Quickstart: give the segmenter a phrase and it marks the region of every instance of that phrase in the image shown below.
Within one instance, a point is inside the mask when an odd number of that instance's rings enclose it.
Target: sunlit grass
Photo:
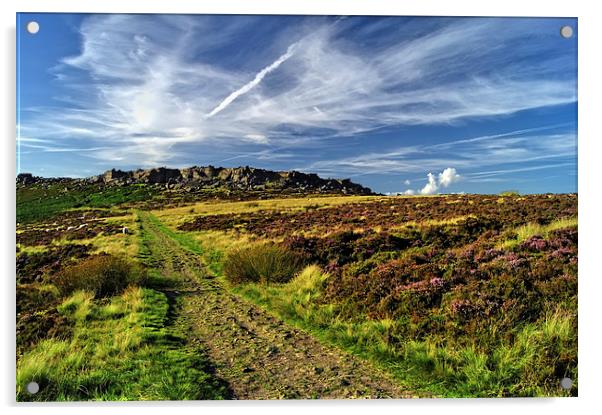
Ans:
[[[41,342],[20,359],[17,369],[17,400],[159,400],[220,399],[224,392],[203,369],[205,364],[201,353],[187,347],[184,342],[184,334],[166,328],[168,304],[165,294],[132,286],[121,295],[113,298],[108,304],[100,304],[93,301],[93,294],[78,290],[58,307],[59,312],[68,317],[75,326],[73,336],[70,340],[47,339]],[[26,384],[32,381],[38,382],[41,388],[38,394],[30,395],[25,392]]]
[[[154,211],[152,213],[159,218],[167,225],[174,228],[181,224],[189,221],[195,217],[201,215],[235,214],[255,212],[264,210],[287,211],[303,210],[309,206],[320,208],[352,203],[378,201],[384,198],[380,196],[317,196],[304,198],[290,198],[232,202],[223,201],[217,202],[203,202],[188,206]]]
[[[103,252],[115,255],[124,254],[132,259],[138,255],[138,246],[137,239],[140,231],[140,227],[135,214],[129,214],[123,216],[106,218],[106,223],[119,225],[121,227],[127,227],[129,231],[128,235],[122,233],[111,235],[104,235],[94,238],[90,241],[95,248],[95,252]]]
[[[550,233],[555,230],[578,226],[578,220],[575,216],[570,218],[561,218],[551,222],[546,225],[542,225],[534,223],[529,223],[515,229],[516,237],[505,241],[497,245],[497,249],[509,249],[518,245],[533,236],[538,235],[544,238],[548,238]]]
[[[568,313],[575,306],[563,303],[536,321],[518,323],[509,331],[503,322],[493,323],[489,333],[505,332],[504,337],[485,333],[482,338],[444,338],[434,335],[428,335],[422,338],[405,338],[401,335],[409,322],[395,319],[371,320],[357,309],[350,310],[348,304],[326,302],[322,299],[324,283],[328,278],[318,267],[312,266],[305,269],[290,282],[283,284],[265,284],[251,283],[228,287],[234,292],[280,318],[309,332],[323,341],[337,346],[375,363],[394,375],[402,385],[422,393],[453,397],[532,396],[561,396],[570,394],[561,389],[556,379],[563,375],[576,376],[576,368],[569,367],[570,373],[560,374],[554,372],[554,367],[566,367],[566,361],[556,366],[555,359],[573,359],[572,352],[576,350],[576,316]],[[243,232],[223,231],[184,232],[172,231],[180,238],[192,238],[199,248],[198,253],[202,255],[215,274],[223,278],[223,268],[219,264],[232,246],[249,244],[252,237]],[[554,230],[577,225],[577,218],[563,218],[546,225],[526,225],[515,230],[518,236],[511,241],[506,241],[507,246],[513,246],[536,234],[546,237]],[[420,222],[407,222],[388,231],[413,227],[456,225],[476,215],[467,215],[439,220],[428,220]]]
[[[24,253],[29,254],[41,253],[46,251],[50,248],[49,247],[48,245],[36,245],[32,246],[20,244],[16,244],[17,250],[17,255]]]
[[[231,232],[217,231],[210,231],[189,232],[189,235],[201,244],[220,251],[225,251],[230,249],[243,247],[249,244],[254,239],[250,235]]]
[[[100,253],[105,253],[115,255],[124,255],[130,258],[135,258],[138,253],[138,244],[137,240],[140,229],[135,214],[130,214],[119,216],[100,219],[104,223],[117,225],[130,229],[128,234],[119,233],[108,235],[102,232],[92,238],[76,239],[68,239],[65,237],[54,240],[49,245],[32,247],[26,246],[21,246],[21,252],[33,253],[36,252],[43,252],[49,248],[55,246],[61,246],[73,244],[80,245],[92,245],[91,253],[95,254]]]
[[[413,221],[409,221],[397,226],[391,226],[386,229],[393,230],[397,230],[404,229],[409,227],[430,226],[435,226],[456,225],[461,222],[467,219],[472,218],[477,218],[476,215],[471,214],[467,215],[458,216],[450,218],[442,219],[429,219],[419,222]]]

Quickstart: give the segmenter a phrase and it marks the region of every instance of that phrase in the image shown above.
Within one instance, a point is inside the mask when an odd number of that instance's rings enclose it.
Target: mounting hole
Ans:
[[[26,26],[26,30],[31,34],[35,34],[39,32],[40,27],[38,23],[39,22],[33,21],[29,21]]]
[[[560,381],[560,385],[563,389],[568,390],[569,390],[572,388],[573,382],[571,378],[565,377]]]
[[[561,27],[560,33],[562,37],[567,39],[572,37],[573,35],[573,28],[570,26],[566,25],[566,26]]]
[[[32,394],[36,394],[39,391],[40,387],[38,383],[34,381],[30,382],[29,382],[26,387],[28,393],[34,395]]]

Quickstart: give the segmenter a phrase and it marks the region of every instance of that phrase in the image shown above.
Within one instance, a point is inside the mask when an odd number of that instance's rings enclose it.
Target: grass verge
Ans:
[[[208,372],[207,365],[202,353],[187,346],[185,342],[184,331],[174,327],[168,327],[168,301],[165,295],[157,291],[130,286],[122,295],[114,297],[105,304],[95,302],[91,293],[78,291],[64,301],[57,309],[75,323],[73,337],[69,340],[48,339],[43,341],[20,359],[17,369],[17,401],[150,400],[220,399],[224,397],[225,391]],[[37,381],[41,389],[36,395],[26,393],[26,385],[32,381]]]

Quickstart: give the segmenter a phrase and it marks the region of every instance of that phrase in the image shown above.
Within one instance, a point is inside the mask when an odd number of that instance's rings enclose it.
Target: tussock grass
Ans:
[[[259,243],[235,249],[229,251],[224,261],[224,276],[230,283],[237,284],[248,282],[273,283],[279,283],[288,282],[301,269],[302,261],[298,255],[284,247],[270,243]]]
[[[250,283],[232,287],[236,293],[271,311],[275,311],[280,316],[289,320],[305,320],[320,323],[330,324],[336,318],[334,314],[335,308],[331,305],[320,306],[314,302],[321,296],[328,274],[324,274],[318,266],[310,265],[305,268],[287,283],[283,284],[270,284]]]
[[[576,350],[575,345],[577,338],[575,318],[559,307],[543,319],[534,323],[524,325],[517,330],[514,340],[500,343],[488,353],[475,343],[454,348],[432,339],[404,342],[401,356],[413,366],[412,371],[432,376],[434,382],[440,381],[449,396],[480,396],[484,397],[503,396],[567,396],[567,392],[561,390],[556,380],[564,376],[576,378],[576,367],[573,373],[554,373],[558,361],[564,358],[567,350]],[[391,362],[392,367],[401,369],[403,365]]]
[[[86,290],[91,292],[98,296],[109,296],[117,294],[121,292],[130,285],[139,284],[144,281],[144,274],[142,269],[138,268],[134,263],[123,258],[107,255],[98,255],[86,258],[75,264],[62,269],[59,273],[54,276],[53,281],[60,292],[64,295],[69,294],[77,290]]]
[[[233,232],[217,231],[210,230],[208,231],[189,232],[190,235],[200,244],[214,247],[217,250],[225,251],[228,249],[245,246],[254,241],[254,239],[246,234],[234,234]]]
[[[94,293],[81,290],[75,292],[60,305],[57,309],[61,314],[70,316],[77,322],[83,322],[90,313],[94,297]]]
[[[321,291],[323,284],[328,277],[328,275],[323,273],[319,267],[315,265],[311,265],[304,268],[303,271],[296,276],[283,287],[283,291],[290,293],[292,295],[302,296],[306,297],[309,295],[308,301],[309,300],[319,295]]]
[[[17,369],[17,400],[61,401],[84,400],[158,400],[219,399],[224,396],[224,391],[205,370],[206,362],[200,352],[187,348],[184,344],[182,335],[165,328],[169,306],[164,294],[148,289],[130,287],[122,295],[115,297],[106,305],[94,303],[92,293],[81,291],[76,292],[59,306],[59,311],[76,322],[72,340],[51,339],[43,341],[20,359]],[[25,389],[30,380],[40,383],[40,392],[35,395],[28,394]]]

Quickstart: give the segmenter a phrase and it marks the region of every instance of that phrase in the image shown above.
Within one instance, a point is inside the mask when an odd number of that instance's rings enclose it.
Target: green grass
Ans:
[[[168,313],[169,305],[165,295],[153,290],[131,287],[121,295],[113,298],[107,303],[95,302],[91,293],[80,291],[65,300],[57,309],[75,324],[72,340],[49,339],[43,341],[20,359],[17,369],[17,401],[140,400],[220,399],[224,397],[225,391],[207,372],[207,364],[201,351],[192,349],[185,344],[185,329],[168,326]],[[26,384],[32,381],[38,382],[41,387],[39,394],[31,395],[26,392]]]
[[[110,208],[120,204],[144,201],[155,196],[159,191],[153,187],[145,185],[112,186],[104,187],[97,185],[90,185],[80,188],[64,184],[55,183],[47,186],[35,185],[18,187],[16,195],[16,219],[18,223],[28,223],[48,219],[64,211],[84,206],[91,208]]]
[[[219,276],[223,276],[223,263],[225,256],[223,251],[207,244],[202,243],[189,233],[172,230],[154,215],[146,212],[138,212],[139,215],[146,215],[145,218],[158,228],[167,236],[173,239],[179,243],[181,247],[194,254],[201,256],[205,265],[212,274]],[[143,251],[141,255],[143,257],[148,254],[146,248],[139,248]],[[141,244],[144,245],[144,240]]]
[[[343,306],[323,303],[320,298],[323,285],[327,278],[318,267],[312,266],[307,268],[289,283],[280,285],[248,284],[234,288],[235,292],[286,321],[311,333],[325,342],[332,344],[371,361],[394,375],[402,384],[410,389],[447,397],[538,396],[556,396],[565,394],[557,385],[543,382],[545,378],[553,378],[554,360],[566,350],[574,349],[577,334],[575,317],[565,312],[561,306],[536,323],[523,325],[517,329],[514,341],[502,342],[492,350],[485,350],[476,344],[460,345],[434,338],[420,340],[395,338],[396,329],[404,322],[392,320],[370,321],[359,315],[354,322],[341,318]]]
[[[544,238],[548,238],[550,233],[555,230],[577,226],[579,220],[575,217],[569,218],[561,218],[551,222],[546,225],[542,225],[534,223],[529,223],[519,227],[514,230],[516,234],[516,238],[509,239],[498,245],[497,249],[510,249],[520,244],[533,236],[538,235]]]

